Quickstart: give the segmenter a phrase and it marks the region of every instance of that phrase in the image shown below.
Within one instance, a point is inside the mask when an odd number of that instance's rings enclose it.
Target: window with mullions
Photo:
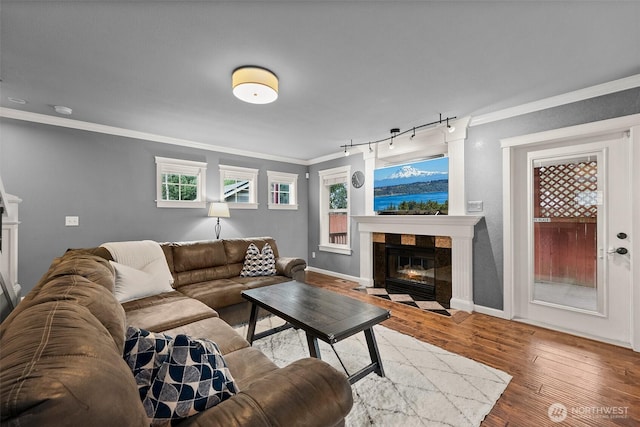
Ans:
[[[156,207],[201,208],[206,207],[205,193],[206,171],[206,163],[160,157],[156,157],[157,186]]]
[[[269,209],[297,209],[297,183],[298,175],[289,173],[279,172],[267,171],[269,190],[269,198],[268,205]]]
[[[319,250],[348,255],[351,254],[350,242],[349,209],[349,202],[350,194],[348,182],[350,174],[350,167],[346,166],[327,170],[319,171],[320,179],[320,241]]]
[[[174,201],[185,200],[192,201],[197,199],[198,181],[197,175],[193,175],[170,173],[164,173],[162,176],[162,200],[170,200]]]

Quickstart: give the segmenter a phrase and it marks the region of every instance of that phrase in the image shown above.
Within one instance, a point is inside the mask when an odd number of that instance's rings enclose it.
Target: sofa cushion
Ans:
[[[257,247],[255,244],[251,243],[247,250],[242,271],[240,273],[241,278],[242,277],[271,276],[276,274],[275,261],[275,257],[271,246],[266,242],[261,251]]]
[[[276,275],[272,276],[245,277],[238,277],[233,279],[234,281],[242,284],[248,289],[252,289],[260,287],[272,285],[285,282],[291,281],[292,279],[285,276]]]
[[[158,280],[157,277],[144,271],[122,264],[110,260],[110,264],[114,267],[115,273],[115,288],[114,293],[118,301],[123,302],[148,296],[159,294],[165,292],[171,292],[173,289],[167,280]]]
[[[42,304],[48,301],[55,301],[59,302],[66,301],[87,308],[92,315],[96,318],[111,335],[114,343],[117,347],[118,351],[122,352],[124,343],[125,315],[123,308],[114,297],[111,291],[98,284],[80,276],[68,276],[62,277],[58,276],[41,284],[39,290],[29,302],[20,305],[26,306]]]
[[[179,292],[200,301],[210,307],[215,309],[231,305],[245,301],[241,296],[241,292],[247,288],[245,286],[230,279],[220,279],[211,281],[187,285],[179,287]]]
[[[229,353],[224,356],[228,367],[233,372],[234,378],[240,389],[244,390],[254,382],[264,377],[270,372],[277,370],[278,366],[262,352],[258,349],[254,347],[248,347]]]
[[[162,331],[184,325],[199,320],[218,316],[217,312],[210,307],[195,299],[190,298],[179,292],[173,291],[173,292],[160,294],[123,303],[122,306],[126,314],[127,324],[137,327],[156,332]]]
[[[1,323],[2,334],[0,358],[0,411],[2,415],[2,425],[29,426],[63,425],[110,426],[143,425],[148,422],[131,372],[122,358],[122,348],[117,347],[108,331],[89,309],[71,300],[44,300],[36,305],[17,308],[10,324]],[[105,290],[105,295],[95,297],[116,300],[111,293]],[[124,341],[124,327],[120,333]]]
[[[158,371],[144,400],[143,405],[152,425],[163,424],[170,420],[185,418],[212,407],[236,394],[238,390],[234,380],[217,346],[213,341],[202,339],[195,339],[185,335],[178,335],[169,345],[168,357],[164,358]]]
[[[162,333],[172,336],[176,336],[180,334],[185,334],[195,337],[208,339],[217,343],[220,350],[223,355],[236,351],[240,349],[250,347],[249,343],[233,329],[230,325],[220,318],[217,317],[200,320],[195,322],[165,331]]]
[[[176,273],[226,265],[227,261],[225,250],[222,241],[205,241],[201,242],[179,243],[172,244],[173,262],[173,268]]]
[[[247,249],[251,243],[255,244],[261,251],[265,243],[269,243],[274,253],[275,258],[279,257],[277,246],[275,240],[271,237],[257,237],[255,238],[233,239],[225,239],[222,241],[224,245],[228,264],[234,264],[238,263],[243,264]]]

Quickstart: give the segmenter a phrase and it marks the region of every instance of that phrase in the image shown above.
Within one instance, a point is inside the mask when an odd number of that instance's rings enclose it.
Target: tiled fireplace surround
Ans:
[[[451,237],[452,281],[452,297],[450,303],[451,308],[472,312],[474,307],[473,298],[473,282],[472,278],[473,250],[472,244],[474,233],[474,228],[481,216],[407,215],[391,215],[387,216],[373,215],[352,217],[357,222],[360,235],[360,284],[369,287],[374,287],[374,273],[373,262],[374,258],[373,241],[374,233],[383,233],[420,236],[447,236]]]

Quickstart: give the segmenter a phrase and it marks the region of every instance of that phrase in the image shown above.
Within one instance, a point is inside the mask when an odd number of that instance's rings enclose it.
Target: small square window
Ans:
[[[268,205],[269,209],[297,209],[297,183],[298,175],[280,172],[267,171],[269,188],[269,198]]]
[[[160,157],[156,157],[157,187],[157,197],[156,202],[158,207],[201,208],[206,207],[205,193],[206,173],[206,163]]]
[[[229,204],[229,207],[233,209],[257,209],[258,205],[256,192],[258,176],[258,170],[254,169],[232,166],[220,165],[221,199]]]

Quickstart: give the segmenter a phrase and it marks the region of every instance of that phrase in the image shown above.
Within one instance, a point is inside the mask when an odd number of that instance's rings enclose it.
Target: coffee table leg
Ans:
[[[316,338],[312,336],[308,333],[306,333],[306,336],[309,348],[310,354],[310,356],[316,358],[320,359],[320,350],[318,344],[317,338]]]
[[[372,327],[364,330],[366,340],[372,363],[377,365],[374,372],[383,378],[385,376],[379,352]]]
[[[259,307],[256,304],[252,303],[250,316],[247,333],[247,337],[246,340],[250,343],[248,344],[252,344],[254,338],[256,325],[258,316],[258,311]]]

